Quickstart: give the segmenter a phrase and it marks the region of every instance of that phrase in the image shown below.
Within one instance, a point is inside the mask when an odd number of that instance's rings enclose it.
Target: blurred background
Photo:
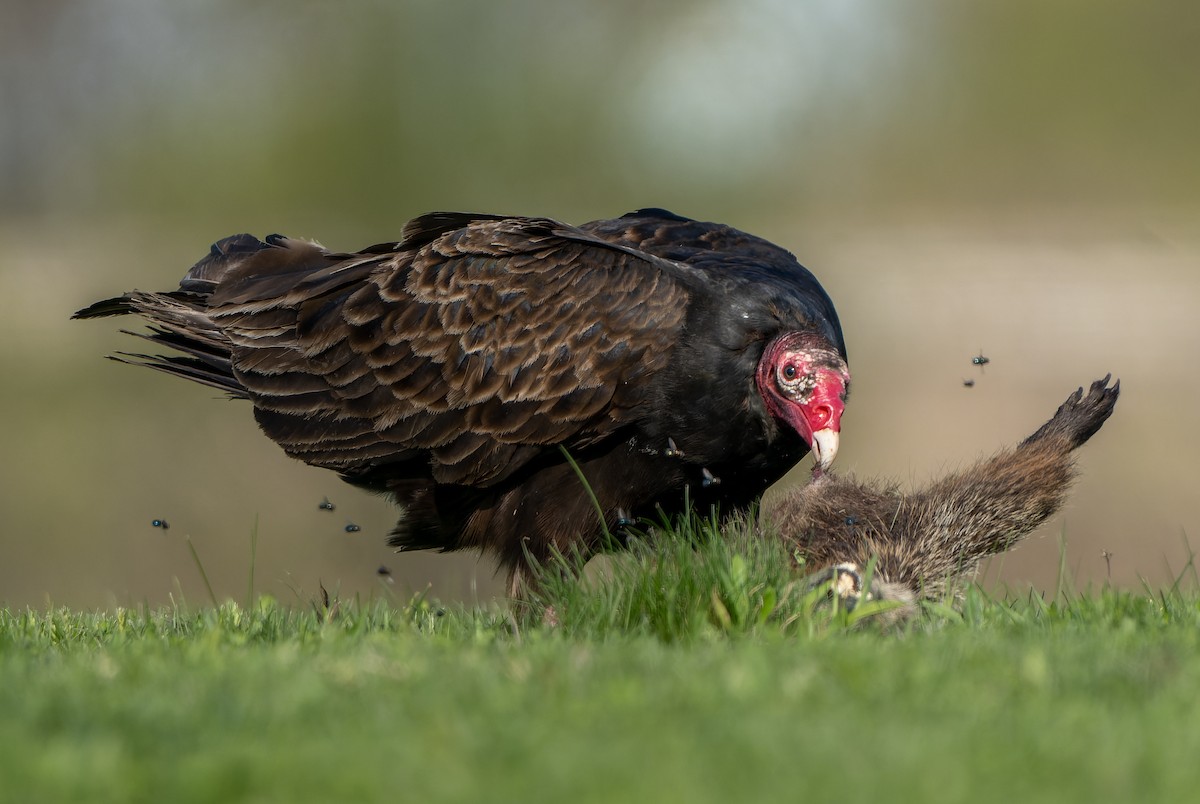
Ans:
[[[394,238],[410,216],[442,209],[545,215],[576,223],[650,205],[734,225],[787,246],[820,277],[843,316],[855,379],[838,465],[862,475],[919,484],[1029,435],[1074,388],[1113,371],[1124,391],[1113,420],[1080,453],[1081,478],[1065,510],[1015,551],[987,567],[988,583],[1053,589],[1061,564],[1076,583],[1167,584],[1184,568],[1199,527],[1200,216],[1200,6],[1174,2],[821,0],[352,2],[199,0],[18,0],[0,5],[0,604],[100,607],[208,598],[188,548],[189,537],[219,597],[245,598],[255,539],[254,590],[305,604],[324,587],[343,596],[430,592],[441,600],[487,601],[500,590],[490,562],[473,556],[393,555],[384,540],[398,513],[389,504],[289,459],[257,432],[248,407],[182,381],[101,360],[102,354],[139,347],[114,321],[68,322],[74,309],[130,288],[169,289],[214,240],[234,232],[283,232],[347,250]]]

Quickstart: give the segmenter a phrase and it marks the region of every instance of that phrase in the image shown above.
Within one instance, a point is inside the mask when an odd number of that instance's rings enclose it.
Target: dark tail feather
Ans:
[[[119,352],[114,355],[107,355],[109,359],[130,365],[143,366],[186,379],[227,393],[232,398],[248,399],[246,391],[232,376],[222,374],[204,362],[192,358]]]
[[[211,292],[229,270],[241,264],[247,256],[271,247],[275,242],[286,240],[279,235],[270,235],[265,243],[250,234],[237,234],[223,239],[213,244],[209,253],[195,264],[185,275],[181,281],[179,290],[160,294],[146,294],[136,290],[116,297],[99,301],[74,313],[71,319],[83,319],[104,317],[134,313],[147,314],[138,302],[149,296],[166,297],[198,311],[205,309]]]
[[[181,352],[183,356],[152,355],[136,353],[119,353],[110,357],[119,362],[145,366],[220,390],[236,398],[247,398],[247,392],[235,377],[231,363],[231,346],[227,337],[208,315],[208,303],[213,290],[230,270],[242,264],[248,256],[271,247],[272,236],[263,242],[246,233],[224,238],[213,245],[209,253],[192,267],[181,281],[179,290],[162,293],[131,291],[120,296],[100,301],[76,312],[71,318],[84,319],[129,314],[139,314],[149,325],[149,332],[124,332],[150,341],[157,346]]]
[[[123,333],[142,338],[161,346],[165,346],[184,353],[187,357],[120,352],[109,357],[117,362],[148,367],[211,387],[229,394],[231,398],[248,398],[246,391],[234,377],[229,351],[223,344],[215,343],[210,339],[198,339],[157,327],[151,327],[149,333],[122,330]]]
[[[235,377],[231,363],[231,347],[227,338],[209,319],[205,310],[192,306],[195,302],[193,294],[153,294],[134,291],[109,304],[101,303],[81,312],[77,317],[88,317],[119,314],[126,312],[139,314],[149,322],[149,332],[125,330],[121,332],[147,340],[159,347],[182,352],[183,356],[154,355],[122,352],[108,357],[119,362],[144,366],[215,388],[235,398],[248,398],[246,390]],[[188,303],[179,299],[184,295],[193,297]],[[92,313],[92,309],[98,307],[100,311]]]
[[[222,373],[232,375],[231,355],[220,343],[215,343],[210,339],[198,339],[157,327],[151,325],[150,332],[137,332],[129,330],[121,330],[122,333],[145,339],[161,346],[166,346],[202,361]]]
[[[133,308],[129,304],[128,294],[121,296],[99,301],[74,313],[70,318],[75,319],[83,319],[104,317],[127,314],[133,312]]]

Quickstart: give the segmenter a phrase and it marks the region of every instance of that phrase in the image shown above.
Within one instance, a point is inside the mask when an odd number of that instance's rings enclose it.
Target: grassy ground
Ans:
[[[688,801],[784,800],[1067,801],[1180,801],[1195,796],[1200,739],[1200,596],[1193,591],[1096,592],[997,600],[969,588],[961,604],[930,606],[902,627],[883,629],[863,611],[837,610],[782,571],[776,548],[736,542],[644,548],[584,585],[550,582],[558,627],[505,611],[443,610],[427,600],[335,601],[301,610],[262,597],[248,607],[236,604],[103,613],[0,611],[0,801]]]

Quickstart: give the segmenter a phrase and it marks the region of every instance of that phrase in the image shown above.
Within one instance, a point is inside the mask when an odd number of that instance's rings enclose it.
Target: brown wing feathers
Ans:
[[[461,219],[447,216],[424,225],[408,226],[406,236],[423,244],[413,250],[407,238],[396,252],[342,258],[303,249],[294,258],[309,267],[307,275],[280,261],[272,274],[260,275],[249,262],[227,276],[213,294],[209,316],[231,342],[235,375],[254,400],[260,424],[286,451],[306,461],[360,477],[398,470],[416,471],[427,453],[424,475],[441,483],[489,484],[505,478],[540,450],[530,446],[593,441],[618,427],[636,401],[637,378],[664,366],[668,344],[681,326],[686,295],[645,258],[597,241],[550,221],[487,218],[456,229]],[[647,331],[644,320],[657,320],[659,327]]]
[[[405,548],[491,546],[511,568],[523,562],[523,546],[531,533],[539,547],[586,536],[596,525],[595,514],[562,461],[558,446],[613,470],[596,481],[611,494],[626,494],[653,473],[649,498],[680,480],[643,466],[632,480],[625,443],[650,406],[643,406],[681,338],[696,278],[690,268],[551,220],[437,212],[408,223],[401,242],[380,244],[354,254],[336,254],[307,241],[237,235],[221,241],[186,274],[178,291],[162,294],[133,292],[80,311],[79,318],[137,312],[152,324],[142,337],[182,355],[127,355],[131,360],[251,399],[262,430],[295,458],[340,472],[349,481],[394,494],[407,512],[392,543]]]

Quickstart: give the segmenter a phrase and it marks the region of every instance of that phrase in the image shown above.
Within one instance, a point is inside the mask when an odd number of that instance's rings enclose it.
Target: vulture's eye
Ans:
[[[782,374],[786,379],[790,380],[795,378],[797,374],[797,370],[796,366],[792,364],[788,364],[782,369]]]

